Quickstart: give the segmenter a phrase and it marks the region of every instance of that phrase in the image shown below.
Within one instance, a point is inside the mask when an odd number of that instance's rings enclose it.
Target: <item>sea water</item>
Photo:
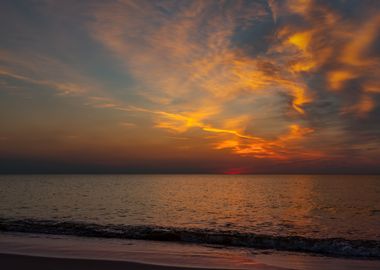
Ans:
[[[240,247],[298,252],[336,257],[380,259],[380,176],[320,175],[2,175],[0,179],[0,231],[12,232],[40,233],[123,239],[138,239],[223,245],[229,247]]]

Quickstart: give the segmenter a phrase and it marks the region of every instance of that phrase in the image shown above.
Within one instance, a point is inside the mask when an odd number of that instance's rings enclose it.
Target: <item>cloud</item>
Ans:
[[[48,80],[39,80],[28,77],[14,73],[5,69],[0,69],[0,76],[5,77],[6,77],[33,84],[50,88],[57,90],[60,95],[81,95],[87,91],[89,89],[85,86],[66,82],[56,82]]]
[[[189,138],[194,137],[203,142],[213,151],[241,157],[287,161],[331,159],[340,159],[353,153],[372,156],[376,147],[380,145],[374,134],[380,134],[380,127],[376,120],[379,115],[380,71],[379,6],[373,1],[262,0],[252,1],[121,1],[82,2],[78,9],[73,9],[73,2],[57,3],[45,3],[41,13],[63,11],[53,25],[60,29],[62,22],[68,23],[69,13],[74,18],[80,32],[82,49],[77,51],[65,41],[74,39],[70,32],[64,31],[61,37],[69,53],[56,55],[50,51],[45,54],[43,48],[49,47],[47,43],[38,44],[22,53],[17,50],[0,49],[0,76],[6,78],[54,89],[60,94],[81,97],[86,105],[99,110],[118,112],[123,115],[139,118],[149,129],[152,138],[164,140],[162,132],[169,133],[171,137]],[[135,120],[116,120],[128,127],[135,126]],[[93,59],[99,59],[100,65],[82,64]],[[54,36],[51,32],[52,28],[47,28],[48,36]],[[360,132],[358,127],[364,127],[367,133]],[[74,57],[85,55],[76,62]],[[188,144],[181,149],[191,149]]]
[[[136,124],[135,123],[127,122],[121,122],[120,124],[121,126],[129,128],[136,127]]]
[[[90,92],[97,93],[101,92],[99,85],[94,82],[94,80],[82,75],[67,64],[47,56],[42,56],[31,53],[22,53],[5,50],[0,48],[0,76],[5,77],[35,85],[53,89],[60,95],[72,95],[83,96],[88,95]]]
[[[272,15],[266,2],[260,1],[251,1],[254,8],[248,9],[245,3],[237,1],[232,3],[195,1],[172,4],[153,4],[143,1],[123,1],[116,4],[105,4],[93,10],[95,20],[88,24],[89,29],[93,36],[121,61],[127,71],[145,87],[142,96],[158,106],[166,106],[161,112],[148,108],[146,109],[156,115],[155,126],[183,133],[195,128],[207,133],[224,134],[240,137],[253,137],[246,132],[250,121],[259,113],[254,107],[248,114],[238,115],[229,108],[240,103],[242,98],[246,96],[257,98],[267,96],[280,106],[272,110],[273,117],[282,116],[286,119],[289,115],[305,114],[303,106],[313,101],[313,96],[303,78],[297,75],[288,66],[286,52],[279,54],[269,41],[264,41],[260,56],[255,57],[246,53],[249,48],[248,40],[242,38],[248,33],[262,33],[258,30],[250,31],[250,28],[258,29],[256,25],[269,20],[268,26],[273,26]],[[231,119],[245,117],[246,121],[233,129],[227,128],[228,124],[222,119]],[[272,31],[262,31],[263,36],[270,37]],[[288,123],[278,123],[284,131]],[[262,42],[262,36],[257,36],[258,42]],[[287,47],[295,46],[287,41]],[[250,54],[256,53],[250,49]],[[277,101],[283,99],[282,103]]]
[[[300,76],[307,77],[319,76],[319,80],[324,77],[326,82],[325,89],[331,91],[349,91],[354,82],[356,90],[359,94],[375,88],[368,88],[368,85],[379,85],[376,73],[380,74],[379,63],[379,50],[376,41],[378,39],[379,23],[378,7],[369,1],[350,1],[346,3],[322,1],[277,1],[272,5],[285,6],[286,11],[276,16],[285,18],[279,25],[281,39],[285,40],[278,49],[284,51],[288,49],[287,43],[298,49],[295,55],[291,55],[290,67],[296,73],[301,73]],[[346,111],[346,106],[357,109],[357,114],[362,116],[364,111],[369,114],[373,105],[364,110],[361,104],[349,104],[340,109]],[[309,89],[314,87],[310,83]],[[357,13],[352,14],[355,10]]]
[[[313,133],[313,129],[307,128],[303,128],[297,125],[291,125],[289,128],[289,132],[273,140],[264,139],[250,136],[238,136],[240,140],[229,140],[223,141],[215,146],[216,149],[230,149],[235,153],[242,155],[250,155],[259,158],[280,159],[278,160],[297,158],[303,157],[303,159],[314,158],[320,158],[326,155],[320,151],[315,150],[311,151],[305,151],[297,147],[297,144],[301,143],[302,141],[308,134]]]

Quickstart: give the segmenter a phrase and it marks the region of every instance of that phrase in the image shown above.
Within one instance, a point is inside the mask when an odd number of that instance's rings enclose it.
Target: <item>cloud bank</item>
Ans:
[[[65,29],[59,36],[49,27],[41,28],[48,33],[46,40],[29,41],[37,48],[30,48],[20,57],[19,53],[25,45],[12,35],[0,48],[0,76],[9,90],[12,84],[29,84],[39,87],[55,89],[62,97],[74,95],[93,110],[109,111],[116,115],[115,127],[148,132],[152,135],[147,141],[160,141],[163,150],[171,143],[174,152],[186,149],[194,160],[199,153],[198,144],[208,156],[209,163],[221,159],[252,173],[256,170],[248,164],[291,164],[298,169],[303,166],[320,168],[329,164],[339,167],[360,166],[372,168],[378,166],[374,158],[380,154],[380,110],[379,106],[380,80],[380,27],[379,4],[374,1],[259,0],[253,1],[94,1],[81,3],[46,1],[37,5],[31,18],[41,14],[54,23],[54,27]],[[30,26],[25,27],[25,19],[20,20],[20,10],[10,2],[4,6],[15,13],[4,19],[8,24],[17,19],[19,35],[23,36]],[[64,41],[65,46],[54,52],[48,44],[53,40]],[[68,32],[65,23],[76,24],[78,33]],[[61,15],[54,19],[46,14],[57,14],[61,10]],[[92,58],[95,65],[82,64]],[[132,140],[136,134],[130,132],[126,137]],[[181,140],[167,141],[168,136]],[[77,43],[69,43],[78,35]],[[143,146],[145,140],[138,140]]]

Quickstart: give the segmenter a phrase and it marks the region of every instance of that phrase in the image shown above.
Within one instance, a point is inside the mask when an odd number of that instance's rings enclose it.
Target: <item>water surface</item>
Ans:
[[[15,176],[0,176],[0,216],[3,226],[10,220],[17,220],[17,226],[22,228],[22,220],[40,220],[52,222],[73,222],[61,226],[61,232],[65,233],[82,223],[102,226],[92,230],[89,235],[113,225],[144,226],[148,228],[163,227],[183,232],[206,230],[203,237],[182,235],[177,239],[189,237],[206,239],[209,231],[224,233],[238,233],[279,237],[281,241],[271,246],[283,245],[287,240],[280,237],[303,237],[314,240],[330,238],[340,238],[344,240],[370,240],[362,245],[370,246],[373,254],[380,250],[380,176],[258,175],[238,175],[234,176],[214,175],[35,175]],[[339,249],[346,250],[346,242],[317,243],[326,246],[339,245]],[[122,230],[125,237],[131,237],[131,231],[139,231],[135,227],[127,233],[125,227],[115,227],[111,230]],[[220,243],[230,243],[244,240],[247,236],[240,236]],[[349,247],[360,250],[362,242],[350,242]],[[28,222],[23,226],[31,228],[37,226]],[[14,223],[7,227],[19,230]],[[315,242],[308,242],[303,245],[313,245],[314,250]],[[32,231],[48,230],[45,223],[44,228]],[[292,238],[293,243],[298,238]]]

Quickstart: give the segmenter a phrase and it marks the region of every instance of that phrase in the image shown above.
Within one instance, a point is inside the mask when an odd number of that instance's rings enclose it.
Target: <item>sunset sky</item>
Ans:
[[[330,0],[320,1],[304,0],[210,1],[99,1],[1,0],[0,8],[0,173],[47,172],[206,173],[380,173],[380,3],[376,0]]]

